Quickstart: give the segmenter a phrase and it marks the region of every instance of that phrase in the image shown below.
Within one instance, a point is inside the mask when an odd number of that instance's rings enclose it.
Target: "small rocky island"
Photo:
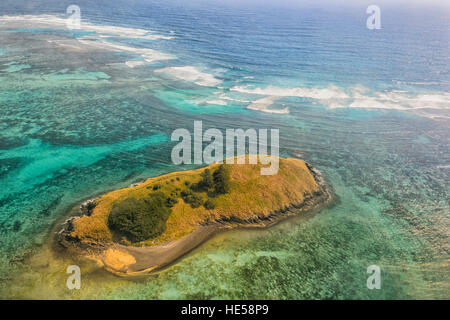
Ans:
[[[270,176],[260,175],[261,164],[226,165],[222,164],[213,164],[205,168],[190,171],[176,172],[148,179],[142,183],[107,193],[98,198],[85,202],[81,207],[81,216],[73,217],[67,220],[57,239],[59,244],[72,253],[96,260],[109,271],[122,276],[147,273],[166,266],[190,251],[218,232],[240,227],[267,227],[287,217],[318,208],[331,201],[332,196],[319,172],[304,161],[292,158],[280,159],[278,174]]]

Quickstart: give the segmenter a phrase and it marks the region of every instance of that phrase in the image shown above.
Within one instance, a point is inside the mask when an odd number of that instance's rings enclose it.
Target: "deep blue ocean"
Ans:
[[[87,1],[3,0],[0,4],[0,298],[130,299],[367,299],[450,298],[449,266],[450,90],[450,8],[428,5],[381,5],[381,30],[369,30],[366,26],[368,1],[352,5],[255,3],[216,1]],[[83,270],[82,290],[67,290],[65,267],[76,262],[55,252],[51,239],[57,227],[77,204],[99,194],[149,177],[190,167],[172,165],[170,135],[177,127],[192,130],[194,120],[202,120],[205,128],[279,128],[281,156],[301,157],[321,170],[337,196],[337,204],[312,215],[293,219],[265,231],[233,231],[214,238],[159,274],[135,282],[115,277],[86,262],[78,262]],[[366,285],[369,265],[381,266],[382,283],[381,290],[369,290]],[[75,4],[81,9],[81,29],[67,29],[67,6]]]

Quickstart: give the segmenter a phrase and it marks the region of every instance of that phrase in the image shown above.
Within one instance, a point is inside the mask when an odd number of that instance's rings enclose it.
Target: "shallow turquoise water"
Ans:
[[[448,18],[445,11],[413,10],[399,15],[398,7],[384,11],[383,30],[374,34],[365,29],[365,8],[316,10],[306,8],[293,10],[238,7],[179,6],[171,2],[138,3],[130,8],[119,1],[106,11],[89,1],[81,1],[83,16],[93,24],[146,28],[167,36],[174,35],[171,40],[153,40],[115,36],[108,39],[90,31],[70,32],[56,28],[23,25],[0,26],[0,292],[2,298],[56,298],[167,299],[190,298],[361,299],[448,298],[449,208],[449,112]],[[218,236],[159,274],[135,281],[116,278],[85,262],[80,262],[83,272],[82,291],[67,291],[65,268],[75,262],[48,249],[53,224],[60,223],[74,205],[87,198],[150,176],[188,168],[172,165],[170,135],[177,127],[192,130],[194,120],[202,120],[205,128],[279,128],[282,156],[301,156],[322,171],[338,196],[337,204],[310,216],[295,218],[266,231],[235,231]],[[145,61],[141,51],[74,50],[53,46],[52,41],[79,39],[86,36],[136,48],[147,48],[173,55],[175,59],[154,61],[131,69],[125,61]],[[204,75],[196,80],[217,82],[208,86],[154,70],[173,67],[193,66]],[[26,9],[3,8],[7,14],[57,14],[65,10],[60,2],[41,8],[37,4]],[[249,104],[268,95],[279,96],[270,109],[290,109],[287,115],[246,109]],[[374,263],[382,269],[382,290],[368,290],[366,268]]]

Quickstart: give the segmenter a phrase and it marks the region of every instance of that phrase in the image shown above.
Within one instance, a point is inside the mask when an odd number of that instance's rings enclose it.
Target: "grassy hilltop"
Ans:
[[[86,244],[122,242],[130,245],[145,246],[152,246],[179,239],[191,233],[199,226],[219,220],[236,219],[250,221],[263,218],[274,212],[284,209],[292,205],[302,204],[306,196],[312,195],[320,189],[312,174],[304,161],[297,159],[280,159],[279,170],[276,175],[264,176],[260,174],[261,165],[224,165],[214,164],[207,167],[191,171],[177,172],[149,179],[139,185],[110,192],[100,197],[89,216],[84,216],[73,221],[71,236]]]

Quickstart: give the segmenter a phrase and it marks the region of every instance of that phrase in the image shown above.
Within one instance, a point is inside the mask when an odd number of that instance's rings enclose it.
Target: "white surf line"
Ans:
[[[156,34],[152,31],[137,28],[133,28],[105,25],[97,25],[84,21],[82,21],[80,30],[84,32],[94,32],[96,35],[86,35],[79,38],[67,40],[48,40],[46,41],[68,49],[80,51],[91,49],[104,50],[133,53],[141,56],[144,60],[132,60],[124,62],[128,67],[133,68],[148,63],[154,63],[155,61],[175,59],[174,56],[151,49],[145,48],[137,48],[125,45],[115,44],[106,40],[108,38],[116,36],[125,38],[153,40],[164,39],[168,40],[173,38],[173,36],[167,36]],[[25,27],[36,28],[46,28],[67,29],[67,19],[59,16],[49,15],[23,15],[21,16],[0,16],[0,26],[11,28],[18,24],[21,28]],[[79,44],[85,45],[81,48]]]
[[[266,97],[255,101],[247,107],[249,109],[268,112],[273,111],[267,108],[278,99],[285,97],[291,97],[308,98],[318,100],[324,105],[332,109],[337,108],[380,109],[406,111],[414,112],[415,114],[430,118],[448,118],[444,115],[430,113],[430,110],[446,110],[450,109],[450,93],[433,92],[425,94],[409,94],[404,91],[377,92],[371,95],[365,94],[369,90],[361,86],[357,86],[351,89],[344,91],[344,89],[332,85],[327,88],[282,88],[273,86],[269,86],[265,88],[251,88],[248,86],[235,86],[229,90],[247,94],[259,95]]]
[[[79,42],[93,48],[106,50],[118,52],[125,52],[134,53],[141,56],[146,62],[151,63],[162,60],[166,60],[175,59],[175,57],[169,54],[163,53],[152,49],[144,48],[137,48],[119,44],[115,44],[104,40],[99,40],[93,41],[95,40],[80,39]]]
[[[127,38],[138,39],[157,40],[162,39],[169,40],[174,38],[173,34],[168,36],[157,34],[154,31],[137,28],[124,27],[118,26],[94,24],[82,19],[80,31],[97,33],[101,37],[117,36]],[[67,19],[62,16],[42,14],[44,15],[24,15],[12,16],[6,15],[0,16],[0,25],[7,25],[15,22],[19,22],[21,23],[39,25],[43,27],[53,27],[67,29]]]
[[[169,75],[180,80],[192,82],[200,86],[216,86],[222,83],[222,80],[217,79],[213,75],[206,73],[202,72],[196,68],[192,66],[186,66],[182,67],[169,67],[155,70],[156,73],[164,73]]]
[[[279,99],[279,97],[271,96],[263,98],[257,100],[253,102],[249,105],[248,104],[247,109],[251,110],[260,111],[268,113],[281,114],[288,114],[290,113],[289,108],[279,109],[269,109],[269,108],[275,101]]]

